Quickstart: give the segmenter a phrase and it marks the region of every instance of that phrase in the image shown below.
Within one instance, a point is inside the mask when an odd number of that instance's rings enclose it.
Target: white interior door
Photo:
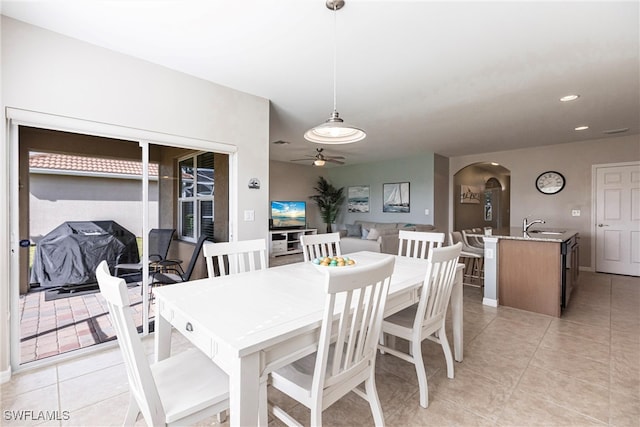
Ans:
[[[596,167],[596,271],[601,272],[628,275],[640,276],[640,164],[627,164]]]

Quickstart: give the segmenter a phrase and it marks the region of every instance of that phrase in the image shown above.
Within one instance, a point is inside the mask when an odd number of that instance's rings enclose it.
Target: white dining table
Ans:
[[[159,361],[170,356],[172,326],[182,333],[192,344],[201,350],[230,376],[230,422],[232,426],[262,425],[266,419],[266,380],[269,373],[315,351],[317,346],[325,299],[323,268],[352,268],[348,267],[320,267],[308,262],[300,262],[246,273],[196,280],[173,285],[155,288],[156,307],[155,330],[155,360]],[[425,260],[397,256],[384,315],[390,315],[417,302],[420,288],[426,274],[427,264]],[[463,322],[462,263],[457,270],[451,299],[454,357],[460,363],[463,358]],[[370,264],[390,255],[371,252],[357,252],[349,255],[359,265]]]

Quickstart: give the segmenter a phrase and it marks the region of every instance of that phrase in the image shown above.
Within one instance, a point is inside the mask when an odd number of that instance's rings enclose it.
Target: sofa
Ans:
[[[386,253],[391,254],[397,254],[399,245],[398,236],[399,230],[420,231],[436,231],[435,226],[428,224],[417,224],[401,222],[395,223],[381,223],[358,220],[351,224],[347,224],[337,227],[340,234],[340,245],[342,254],[346,254],[361,251],[369,251]]]

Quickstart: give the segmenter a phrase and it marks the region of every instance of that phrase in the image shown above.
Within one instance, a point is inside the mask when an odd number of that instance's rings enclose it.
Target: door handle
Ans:
[[[604,224],[600,223],[602,224],[598,224],[598,227],[607,227],[610,225]]]

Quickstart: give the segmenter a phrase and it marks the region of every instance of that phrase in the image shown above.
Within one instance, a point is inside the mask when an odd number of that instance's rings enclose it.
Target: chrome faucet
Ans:
[[[531,222],[530,223],[528,222],[526,216],[523,220],[523,232],[526,233],[531,226],[537,223],[545,224],[545,221],[540,219],[534,220]]]

